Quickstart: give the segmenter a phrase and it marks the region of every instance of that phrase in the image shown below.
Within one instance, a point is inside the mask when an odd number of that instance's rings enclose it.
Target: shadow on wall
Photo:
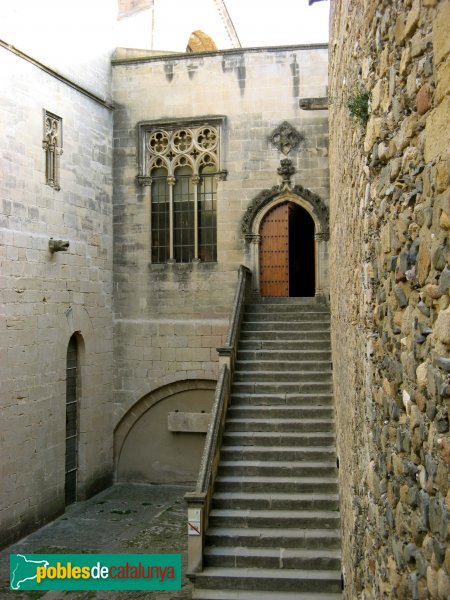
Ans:
[[[214,397],[215,382],[210,380],[187,380],[159,388],[139,400],[126,414],[116,428],[114,436],[116,482],[175,483],[187,483],[196,482],[205,440],[205,432],[196,431],[191,421],[186,428],[191,431],[169,431],[168,419],[169,413],[210,413]]]

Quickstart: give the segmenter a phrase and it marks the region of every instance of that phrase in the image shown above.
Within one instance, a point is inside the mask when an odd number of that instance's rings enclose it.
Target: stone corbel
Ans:
[[[67,251],[69,247],[69,241],[63,240],[56,240],[52,238],[50,238],[49,243],[49,249],[52,254],[56,252],[63,251]]]
[[[328,97],[311,97],[309,98],[301,98],[299,101],[299,107],[304,110],[328,110]]]
[[[140,186],[151,186],[152,182],[152,177],[148,176],[138,175],[137,177],[137,181]]]

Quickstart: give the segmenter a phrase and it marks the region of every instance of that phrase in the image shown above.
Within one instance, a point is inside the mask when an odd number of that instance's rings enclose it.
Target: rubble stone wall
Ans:
[[[340,465],[345,588],[347,599],[446,599],[450,593],[448,535],[450,500],[448,481],[450,450],[448,411],[450,391],[449,231],[450,227],[449,191],[450,39],[450,2],[446,0],[342,0],[332,3],[330,51],[330,146],[331,230],[330,265],[334,375],[337,412],[337,437]],[[368,100],[368,119],[360,110]]]

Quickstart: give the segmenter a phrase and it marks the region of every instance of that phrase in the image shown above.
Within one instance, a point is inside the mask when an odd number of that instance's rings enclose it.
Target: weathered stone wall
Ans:
[[[114,131],[115,163],[114,209],[115,213],[115,279],[116,417],[117,421],[142,397],[160,386],[176,381],[195,378],[215,379],[217,375],[217,346],[223,344],[236,283],[238,266],[245,261],[245,246],[241,230],[241,220],[252,199],[260,192],[280,183],[277,169],[283,156],[268,140],[272,131],[286,119],[306,137],[299,149],[289,155],[297,170],[293,180],[320,195],[326,203],[328,197],[327,122],[325,111],[304,111],[299,108],[299,97],[325,95],[327,75],[327,50],[324,46],[221,52],[152,58],[117,59],[113,64],[113,93],[116,106]],[[223,115],[221,168],[228,171],[227,180],[218,182],[218,263],[150,265],[149,189],[138,186],[138,122],[160,119],[193,119],[206,115]]]
[[[64,510],[66,410],[66,356],[69,339],[77,331],[80,337],[79,376],[80,420],[78,488],[80,498],[92,494],[111,480],[112,466],[112,202],[112,111],[10,51],[0,47],[2,94],[0,99],[1,161],[0,194],[0,462],[0,540],[3,545],[49,520]],[[45,184],[45,153],[43,147],[43,108],[63,118],[63,153],[60,159],[60,191]],[[69,250],[52,254],[49,250],[49,237],[70,241]]]
[[[448,536],[450,440],[448,419],[450,358],[449,257],[449,104],[450,1],[446,0],[342,0],[332,5],[330,52],[331,287],[334,372],[341,482],[342,518],[346,598],[446,599],[450,593]],[[369,122],[361,124],[349,114],[348,101],[356,99],[363,103],[365,91],[369,96]]]

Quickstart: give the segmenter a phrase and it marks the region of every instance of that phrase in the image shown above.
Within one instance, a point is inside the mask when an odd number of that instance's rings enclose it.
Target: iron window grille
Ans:
[[[140,124],[140,173],[138,183],[151,188],[151,263],[190,262],[217,262],[217,182],[226,178],[226,172],[220,170],[220,122],[208,123],[202,122],[183,126],[176,124],[168,126]]]

